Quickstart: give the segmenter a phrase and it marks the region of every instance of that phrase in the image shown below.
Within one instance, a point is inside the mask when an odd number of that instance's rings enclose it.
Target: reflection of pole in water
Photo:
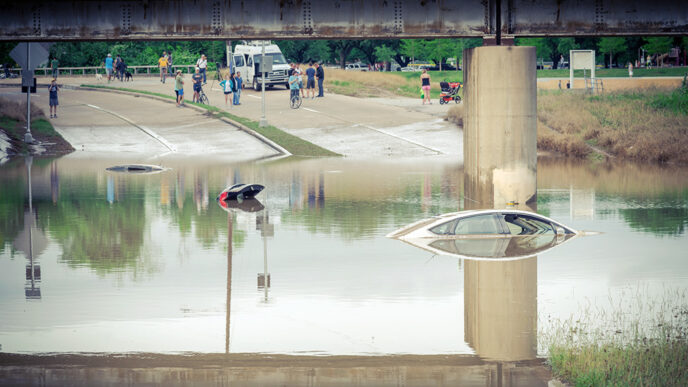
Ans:
[[[317,207],[320,209],[324,208],[325,198],[324,179],[324,175],[321,171],[319,175],[318,194]]]
[[[51,194],[52,203],[56,204],[59,198],[59,178],[57,166],[57,162],[53,160],[51,163],[50,172]]]
[[[114,185],[114,177],[110,175],[107,176],[106,194],[106,198],[108,202],[108,203],[112,204],[114,201],[114,195],[115,197],[114,190],[115,190]]]
[[[233,241],[233,219],[231,211],[228,211],[228,244],[227,263],[227,267],[226,312],[226,326],[225,353],[229,354],[230,332],[230,320],[231,298],[231,289],[232,267]]]
[[[28,213],[24,215],[25,226],[28,230],[28,241],[27,252],[29,263],[26,269],[26,279],[29,283],[25,287],[25,295],[26,299],[41,299],[41,290],[36,286],[36,282],[40,280],[40,267],[34,262],[33,239],[33,231],[35,224],[35,217],[33,213],[32,200],[32,181],[31,177],[32,157],[29,156],[25,158],[25,163],[27,170],[28,198],[29,209]]]

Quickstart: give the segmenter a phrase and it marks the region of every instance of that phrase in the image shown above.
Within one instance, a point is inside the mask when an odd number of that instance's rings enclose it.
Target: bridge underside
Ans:
[[[228,39],[342,39],[474,37],[530,36],[688,35],[688,2],[672,0],[364,0],[264,0],[241,1],[221,0],[54,0],[50,2],[30,0],[14,3],[0,12],[0,41],[111,40]]]

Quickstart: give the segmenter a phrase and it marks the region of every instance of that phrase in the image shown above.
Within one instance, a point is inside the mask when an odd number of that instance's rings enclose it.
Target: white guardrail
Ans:
[[[86,75],[92,75],[99,73],[104,75],[106,73],[104,66],[93,66],[89,67],[58,67],[59,75],[79,76]],[[133,75],[142,74],[150,74],[159,75],[159,67],[154,65],[149,66],[127,66],[127,70],[131,72]],[[184,73],[191,73],[195,71],[195,65],[172,65],[172,72],[176,72],[177,69],[181,69]],[[35,76],[52,76],[52,68],[48,67],[44,67],[35,69]],[[20,68],[10,68],[9,71],[15,74],[21,75],[22,69]]]

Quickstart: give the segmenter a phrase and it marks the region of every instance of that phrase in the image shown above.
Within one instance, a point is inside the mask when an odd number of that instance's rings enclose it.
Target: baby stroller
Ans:
[[[440,82],[441,92],[439,100],[440,105],[448,103],[453,100],[457,103],[461,102],[461,98],[458,94],[461,86],[461,82],[449,82],[443,81],[445,82]]]

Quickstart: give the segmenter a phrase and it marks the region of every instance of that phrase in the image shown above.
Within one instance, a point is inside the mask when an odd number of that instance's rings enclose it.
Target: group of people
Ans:
[[[233,93],[232,101],[232,105],[240,105],[240,97],[243,84],[243,80],[241,77],[241,72],[237,71],[236,73],[229,73],[226,75],[224,80],[220,82],[220,86],[222,89],[225,96],[225,104],[228,105],[229,98]]]
[[[303,73],[300,67],[300,63],[292,63],[289,78],[290,98],[299,95],[299,89],[302,98],[307,98],[308,94],[312,100],[316,97],[315,92],[315,85],[317,80],[318,88],[318,93],[317,97],[324,97],[323,83],[324,81],[324,70],[320,64],[316,62],[311,62],[305,71],[306,79],[306,86],[304,90]]]
[[[228,73],[223,81],[219,83],[224,93],[226,106],[229,104],[229,99],[232,98],[232,105],[240,105],[241,90],[243,85],[243,80],[239,71],[235,73]],[[206,73],[207,67],[207,59],[205,55],[201,55],[196,64],[195,71],[191,78],[193,91],[192,102],[201,102],[202,86],[207,83],[207,77]],[[182,70],[177,70],[175,77],[175,85],[176,103],[177,107],[184,106],[184,82]],[[169,56],[164,52],[159,61],[161,76],[160,82],[165,83],[165,75],[169,64],[167,60]]]
[[[108,53],[105,59],[102,64],[105,68],[108,81],[108,83],[111,81],[113,76],[121,81],[124,81],[125,75],[127,69],[127,65],[123,58],[119,54],[113,59],[111,53]]]

